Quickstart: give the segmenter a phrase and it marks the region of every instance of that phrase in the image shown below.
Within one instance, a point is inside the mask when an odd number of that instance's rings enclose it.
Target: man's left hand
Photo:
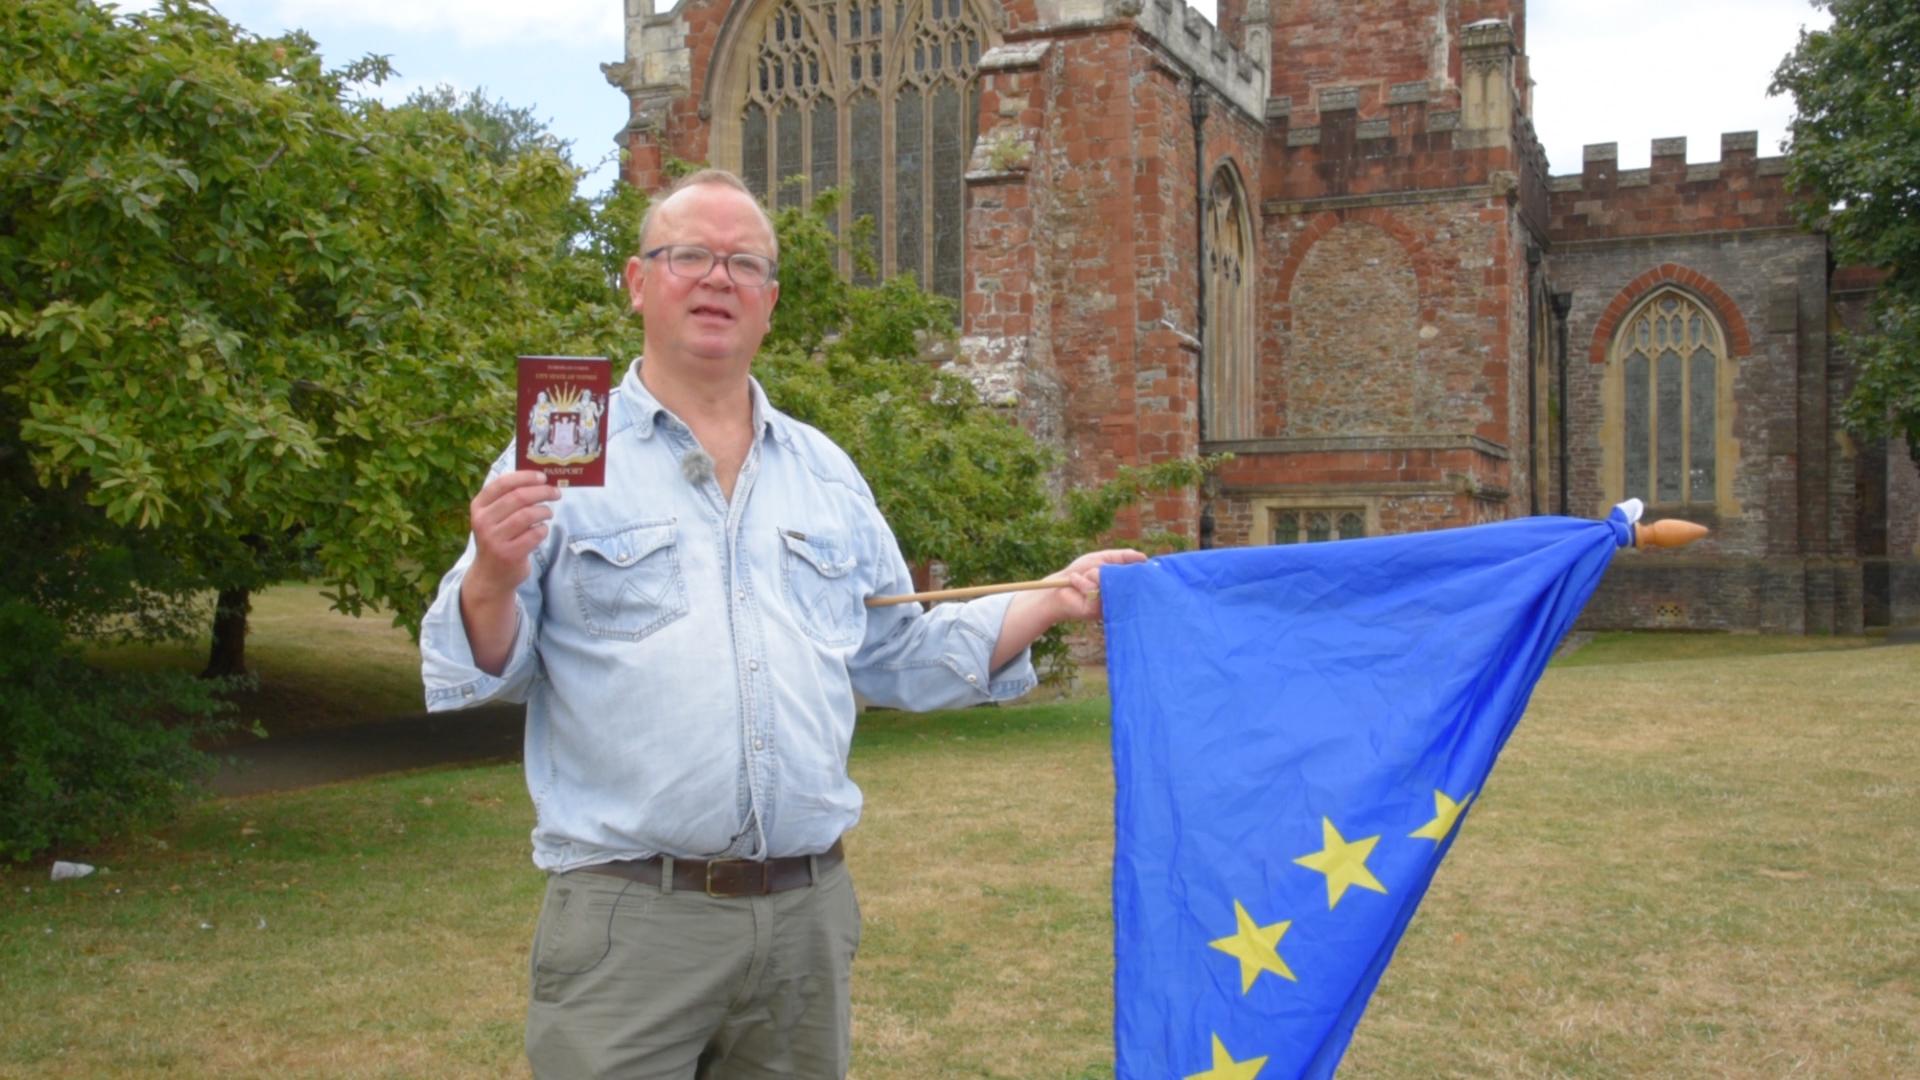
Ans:
[[[1057,614],[1053,622],[1085,620],[1099,617],[1101,611],[1099,595],[1099,574],[1102,566],[1143,562],[1148,556],[1131,549],[1109,549],[1083,554],[1061,571],[1051,577],[1065,579],[1065,587],[1042,594],[1051,600]]]

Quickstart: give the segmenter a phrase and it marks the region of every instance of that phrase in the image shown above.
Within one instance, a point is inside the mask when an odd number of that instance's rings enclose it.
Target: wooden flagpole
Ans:
[[[868,598],[864,604],[870,608],[913,602],[938,602],[948,600],[961,600],[1002,593],[1065,587],[1064,579],[1045,579],[937,590],[890,596]],[[1656,522],[1634,525],[1635,547],[1672,548],[1684,547],[1707,535],[1708,527],[1678,519],[1667,519]]]

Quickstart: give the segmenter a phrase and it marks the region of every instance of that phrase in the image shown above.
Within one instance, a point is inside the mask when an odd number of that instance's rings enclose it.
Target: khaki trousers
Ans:
[[[850,970],[860,937],[859,911],[850,875],[844,863],[824,872],[813,885],[762,896],[726,898],[638,883],[585,870],[550,876],[532,950],[526,1048],[534,1073],[541,1078],[619,1077],[640,1080],[758,1080],[762,1078],[844,1078],[850,1053]]]

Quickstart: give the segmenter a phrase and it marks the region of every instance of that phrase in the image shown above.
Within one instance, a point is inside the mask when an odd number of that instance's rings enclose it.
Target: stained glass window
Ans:
[[[716,68],[725,83],[716,113],[716,145],[739,150],[741,176],[774,207],[804,201],[830,186],[847,192],[834,227],[844,229],[864,215],[875,223],[872,257],[883,275],[910,272],[931,289],[958,301],[964,274],[964,171],[978,125],[978,91],[975,76],[980,54],[995,42],[987,20],[971,0],[765,0],[758,19]]]
[[[1637,497],[1655,504],[1699,504],[1715,502],[1719,477],[1717,462],[1722,422],[1718,396],[1724,384],[1725,338],[1715,317],[1688,294],[1667,288],[1642,304],[1627,318],[1616,339],[1613,356],[1621,383],[1620,472],[1624,497]]]
[[[1256,438],[1257,392],[1252,303],[1252,236],[1247,201],[1233,166],[1224,165],[1215,171],[1209,193],[1205,222],[1205,257],[1207,269],[1207,316],[1204,337],[1205,438],[1212,439]]]
[[[907,87],[895,102],[895,174],[896,212],[900,220],[917,221],[922,219],[924,174],[926,160],[923,95],[918,87]],[[919,276],[926,235],[919,229],[900,229],[895,232],[895,266]]]

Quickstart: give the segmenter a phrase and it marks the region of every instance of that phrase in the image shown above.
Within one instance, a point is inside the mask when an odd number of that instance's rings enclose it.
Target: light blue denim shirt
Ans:
[[[756,437],[728,502],[711,477],[695,486],[683,474],[680,460],[697,446],[693,434],[643,387],[636,360],[610,400],[606,487],[566,489],[517,597],[519,624],[511,656],[498,678],[475,668],[459,610],[458,589],[475,556],[474,542],[443,579],[420,635],[427,707],[438,712],[500,701],[526,701],[525,774],[536,813],[534,863],[553,872],[648,855],[760,858],[822,852],[859,819],[863,796],[845,770],[858,693],[874,704],[925,710],[1017,698],[1036,684],[1028,653],[993,674],[987,669],[1010,599],[1005,595],[924,610],[917,603],[866,609],[864,598],[912,591],[908,567],[851,459],[819,432],[772,409],[756,381],[751,387]],[[514,467],[511,449],[492,466],[494,475]]]

